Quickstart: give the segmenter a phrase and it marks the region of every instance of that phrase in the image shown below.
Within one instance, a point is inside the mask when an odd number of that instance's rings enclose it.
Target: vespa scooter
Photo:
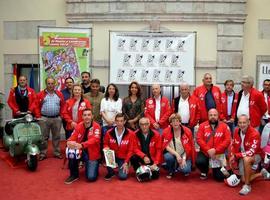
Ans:
[[[36,171],[38,164],[38,156],[40,152],[40,147],[42,140],[42,136],[40,126],[36,123],[36,121],[31,114],[21,113],[26,115],[25,116],[7,121],[5,128],[3,139],[3,144],[5,148],[9,151],[10,156],[16,158],[20,156],[26,155],[26,162],[27,166],[30,171]]]

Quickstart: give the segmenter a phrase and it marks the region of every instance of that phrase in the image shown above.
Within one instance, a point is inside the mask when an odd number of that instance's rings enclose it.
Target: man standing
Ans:
[[[221,100],[222,115],[220,117],[229,127],[232,135],[235,127],[235,117],[238,94],[234,92],[233,87],[234,89],[234,81],[232,80],[226,80],[224,84],[225,88],[225,91],[222,93]]]
[[[85,71],[81,73],[82,83],[82,87],[84,91],[84,93],[87,93],[91,91],[90,84],[91,86],[91,78],[90,80],[91,76],[90,73],[86,71]]]
[[[145,105],[145,117],[149,118],[150,122],[152,128],[156,130],[161,134],[162,134],[163,129],[167,127],[169,124],[168,120],[171,113],[171,109],[169,101],[167,98],[161,95],[161,90],[160,85],[156,84],[155,84],[153,85],[152,86],[152,93],[153,97],[147,99]]]
[[[219,115],[217,109],[210,109],[208,112],[208,120],[199,125],[199,129],[197,135],[197,142],[200,147],[200,151],[197,156],[196,165],[201,172],[200,179],[206,179],[210,167],[212,168],[213,174],[214,179],[218,181],[223,181],[225,177],[220,170],[225,164],[226,160],[225,153],[229,146],[231,141],[231,134],[228,126],[223,122],[219,120]]]
[[[93,117],[94,121],[95,121],[101,124],[102,122],[101,116],[100,113],[100,109],[101,101],[104,96],[103,93],[100,92],[100,83],[99,79],[93,79],[91,82],[91,92],[85,93],[83,97],[90,101],[91,105],[92,105],[92,109]]]
[[[265,79],[263,83],[263,89],[262,93],[264,97],[266,105],[267,105],[267,110],[263,116],[261,120],[261,123],[259,132],[262,133],[264,127],[269,121],[270,123],[270,79]]]
[[[238,163],[239,173],[242,177],[242,181],[244,184],[242,188],[239,192],[240,195],[246,195],[251,191],[251,187],[250,182],[256,178],[262,176],[266,179],[269,179],[270,177],[269,173],[264,169],[259,173],[255,173],[261,160],[260,153],[261,153],[260,146],[260,135],[258,131],[254,128],[250,126],[250,122],[247,115],[240,115],[238,118],[238,126],[235,130],[232,144],[231,155],[229,160],[231,166],[235,166],[235,163]]]
[[[247,115],[250,120],[250,125],[258,130],[260,125],[262,116],[266,113],[267,109],[267,106],[265,102],[264,97],[261,92],[260,92],[253,87],[254,81],[252,77],[250,76],[243,76],[241,82],[242,90],[239,92],[237,105],[236,109],[236,113],[237,119],[242,115]]]
[[[213,85],[212,82],[212,78],[211,74],[207,73],[206,73],[203,78],[203,85],[199,86],[194,90],[193,95],[195,95],[199,100],[200,112],[201,116],[200,118],[200,122],[204,122],[204,121],[208,120],[208,111],[213,108],[215,108],[221,115],[221,92],[219,88],[219,87]]]
[[[39,122],[43,136],[41,151],[40,155],[39,160],[44,160],[48,156],[46,156],[50,131],[52,134],[52,141],[54,152],[54,158],[62,159],[60,148],[60,139],[61,121],[62,121],[60,116],[62,116],[65,102],[62,93],[56,90],[55,89],[55,79],[48,77],[45,81],[46,85],[46,89],[45,89],[37,94],[36,109],[37,114],[37,118],[42,118]]]
[[[96,181],[98,175],[99,161],[101,155],[100,152],[100,146],[101,130],[100,125],[93,120],[92,113],[90,109],[85,109],[82,115],[83,121],[78,124],[70,137],[67,142],[68,154],[70,150],[74,152],[77,151],[81,152],[81,157],[85,164],[85,168],[86,172],[85,173],[87,180],[91,182]],[[79,167],[78,169],[79,159],[74,156],[71,157],[73,158],[69,158],[69,164],[70,176],[65,180],[65,184],[70,184],[75,181],[79,178]]]
[[[173,104],[172,108],[174,113],[178,113],[180,115],[182,122],[181,120],[181,124],[190,128],[191,129],[193,129],[195,125],[197,125],[199,123],[200,119],[200,114],[199,101],[197,97],[193,96],[190,95],[190,89],[188,84],[186,83],[181,83],[179,89],[180,95],[174,99],[172,104]]]
[[[158,132],[154,130],[150,129],[150,120],[144,117],[139,120],[139,127],[140,127],[135,133],[134,154],[131,158],[131,160],[130,160],[135,172],[142,165],[150,165],[150,168],[152,172],[152,179],[157,179],[159,176],[159,169],[157,165],[160,163],[162,148],[162,143],[161,138]]]
[[[62,95],[63,93],[64,99],[65,101],[69,99],[71,97],[73,85],[74,85],[74,81],[73,78],[69,77],[65,79],[65,87],[66,85],[65,89],[61,90]]]
[[[11,89],[9,95],[8,100],[7,102],[10,108],[12,109],[13,117],[21,117],[21,113],[24,112],[26,112],[34,114],[35,108],[35,104],[34,104],[36,97],[35,91],[31,88],[27,86],[27,77],[23,75],[21,75],[18,80],[18,86],[16,87]]]
[[[118,113],[115,118],[116,127],[113,128],[107,131],[107,132],[104,139],[104,150],[113,150],[115,153],[115,160],[118,166],[118,176],[120,180],[126,180],[128,176],[129,168],[128,164],[130,159],[133,154],[134,133],[130,130],[126,128],[125,127],[126,120],[124,114],[120,113]],[[110,180],[114,176],[114,172],[113,168],[109,167],[107,167],[108,174],[105,176],[105,180]]]

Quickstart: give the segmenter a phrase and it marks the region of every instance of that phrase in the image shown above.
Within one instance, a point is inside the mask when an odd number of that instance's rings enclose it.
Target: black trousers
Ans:
[[[137,169],[142,165],[147,165],[145,164],[143,159],[136,155],[133,155],[130,160],[132,166],[133,166],[135,173]],[[158,179],[159,177],[159,170],[155,171],[152,171],[152,179]],[[152,159],[150,165],[152,165],[153,164]]]
[[[205,173],[207,174],[209,170],[209,157],[207,157],[204,153],[200,151],[200,153],[199,151],[197,155],[196,164],[197,168],[202,172],[200,173]],[[217,181],[223,181],[225,177],[221,171],[220,172],[221,167],[217,168],[213,168],[212,170],[214,179]]]

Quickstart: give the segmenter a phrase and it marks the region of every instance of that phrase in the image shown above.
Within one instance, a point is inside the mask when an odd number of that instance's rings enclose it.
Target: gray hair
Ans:
[[[253,87],[254,82],[254,78],[253,77],[248,75],[244,75],[244,77],[243,75],[241,81],[244,81],[249,82]]]

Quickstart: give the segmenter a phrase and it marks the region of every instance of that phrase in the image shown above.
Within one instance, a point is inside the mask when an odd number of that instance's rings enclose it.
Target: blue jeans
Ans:
[[[88,155],[84,150],[82,153],[82,159],[85,163],[85,175],[88,181],[92,182],[97,180],[98,174],[99,164],[98,160],[89,160]],[[79,161],[81,160],[73,159],[69,159],[69,162],[70,176],[77,177],[79,177]]]
[[[166,163],[167,169],[169,172],[170,173],[174,173],[176,169],[184,174],[188,174],[192,172],[191,171],[192,163],[190,159],[188,160],[186,160],[186,166],[184,168],[180,168],[179,164],[178,164],[175,156],[168,152],[164,154],[164,158]]]
[[[123,159],[117,158],[116,156],[115,160],[116,158],[116,162],[118,165],[118,178],[121,180],[126,180],[128,176],[128,174],[124,173],[122,166],[123,165],[125,160]],[[108,174],[112,174],[110,175],[114,174],[114,172],[113,168],[109,167],[107,167]]]

